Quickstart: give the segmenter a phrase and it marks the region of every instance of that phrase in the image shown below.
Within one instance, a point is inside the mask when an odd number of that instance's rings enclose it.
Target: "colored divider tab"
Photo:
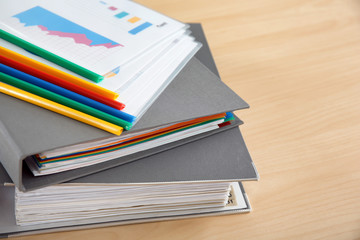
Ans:
[[[52,111],[74,119],[85,123],[104,130],[117,135],[120,135],[123,129],[122,127],[118,126],[102,120],[81,112],[68,107],[49,100],[30,93],[2,82],[0,82],[0,92],[19,99],[47,109]]]
[[[70,108],[84,113],[94,117],[116,125],[124,128],[127,130],[131,129],[132,124],[119,118],[118,118],[94,108],[58,94],[23,80],[1,72],[0,77],[1,81],[5,83],[28,92],[57,103],[66,106]]]

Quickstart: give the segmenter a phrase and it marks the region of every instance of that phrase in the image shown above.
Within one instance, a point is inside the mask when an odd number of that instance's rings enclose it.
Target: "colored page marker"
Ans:
[[[20,79],[29,83],[63,96],[65,97],[86,105],[124,120],[129,123],[134,123],[135,117],[119,110],[113,108],[89,98],[85,97],[81,95],[43,80],[22,72],[18,70],[14,69],[3,64],[0,64],[0,72],[4,73],[13,77]]]
[[[106,131],[107,131],[116,135],[121,135],[123,128],[107,122],[102,120],[83,113],[44,98],[40,97],[17,88],[4,83],[0,82],[0,92],[8,95],[22,100],[63,115],[85,123]]]
[[[60,95],[42,88],[27,82],[1,72],[0,77],[1,81],[5,83],[13,86],[36,95],[44,98],[58,103],[87,114],[106,121],[117,125],[122,127],[128,130],[132,127],[132,124],[123,120],[110,115],[93,108]]]
[[[10,50],[1,46],[0,47],[0,53],[1,55],[12,59],[19,62],[37,69],[67,81],[85,88],[95,92],[103,96],[108,98],[115,99],[119,97],[119,94],[82,79],[52,67],[28,57],[22,55],[16,52]]]
[[[57,55],[53,53],[39,47],[35,45],[5,31],[1,29],[0,30],[0,38],[1,38],[18,46],[24,49],[34,53],[52,62],[56,63],[56,64],[72,71],[80,75],[96,82],[101,82],[104,78],[104,77],[98,74],[80,66]]]
[[[0,56],[0,63],[28,74],[46,81],[84,96],[92,99],[119,110],[122,110],[125,106],[125,105],[117,101],[103,96],[95,92],[64,80],[60,78],[39,70],[39,69],[26,65],[14,60],[1,55]]]

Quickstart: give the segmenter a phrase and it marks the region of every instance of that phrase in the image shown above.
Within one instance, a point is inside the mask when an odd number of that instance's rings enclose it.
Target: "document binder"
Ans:
[[[247,150],[244,141],[238,128],[233,128],[217,134],[201,139],[190,144],[185,144],[179,147],[150,156],[138,161],[123,165],[104,171],[81,178],[76,179],[68,183],[106,183],[110,184],[119,183],[154,183],[182,183],[232,181],[238,181],[257,180],[259,177],[255,167]],[[242,193],[247,205],[247,207],[240,210],[192,214],[172,216],[164,216],[152,218],[145,218],[126,220],[118,220],[117,217],[109,217],[97,218],[73,222],[62,222],[29,226],[18,226],[15,224],[14,209],[14,188],[10,186],[1,186],[4,183],[12,181],[0,165],[0,193],[2,197],[0,200],[0,209],[2,213],[0,216],[0,236],[5,237],[40,233],[101,227],[135,223],[169,220],[207,216],[211,216],[233,214],[243,212],[249,212],[251,209],[248,198],[240,182]]]
[[[23,163],[26,157],[45,151],[82,142],[111,137],[112,135],[103,131],[59,115],[10,97],[0,94],[0,142],[0,160],[14,182],[19,189],[25,191],[69,180],[86,175],[149,156],[206,136],[216,133],[216,130],[198,136],[161,146],[147,151],[141,152],[101,164],[42,177],[34,177]],[[192,119],[205,116],[247,108],[248,104],[244,101],[220,80],[218,76],[206,67],[202,62],[214,67],[212,58],[202,58],[200,62],[197,58],[193,58],[159,97],[131,130],[134,131]],[[239,124],[238,122],[232,125],[221,128],[217,131],[225,130]],[[203,41],[203,45],[208,44]],[[199,31],[201,29],[193,29]]]

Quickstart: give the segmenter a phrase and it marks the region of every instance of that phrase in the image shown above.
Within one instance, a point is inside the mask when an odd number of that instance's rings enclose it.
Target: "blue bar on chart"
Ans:
[[[137,27],[133,28],[132,30],[128,31],[129,33],[135,35],[140,32],[149,27],[152,26],[152,23],[146,22],[142,24]]]
[[[129,13],[122,11],[124,12],[121,12],[115,15],[115,17],[120,18],[122,18],[128,15],[129,15]]]

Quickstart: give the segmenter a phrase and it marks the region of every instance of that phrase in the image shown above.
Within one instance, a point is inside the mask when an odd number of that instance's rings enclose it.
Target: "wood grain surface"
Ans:
[[[244,183],[253,208],[252,213],[226,216],[140,224],[30,236],[17,239],[197,239],[341,239],[360,239],[360,0],[278,0],[274,1],[258,0],[247,1],[233,0],[139,0],[138,2],[181,21],[202,23],[219,70],[223,80],[250,104],[252,108],[236,113],[245,123],[241,128],[250,152],[260,174],[260,181]]]

